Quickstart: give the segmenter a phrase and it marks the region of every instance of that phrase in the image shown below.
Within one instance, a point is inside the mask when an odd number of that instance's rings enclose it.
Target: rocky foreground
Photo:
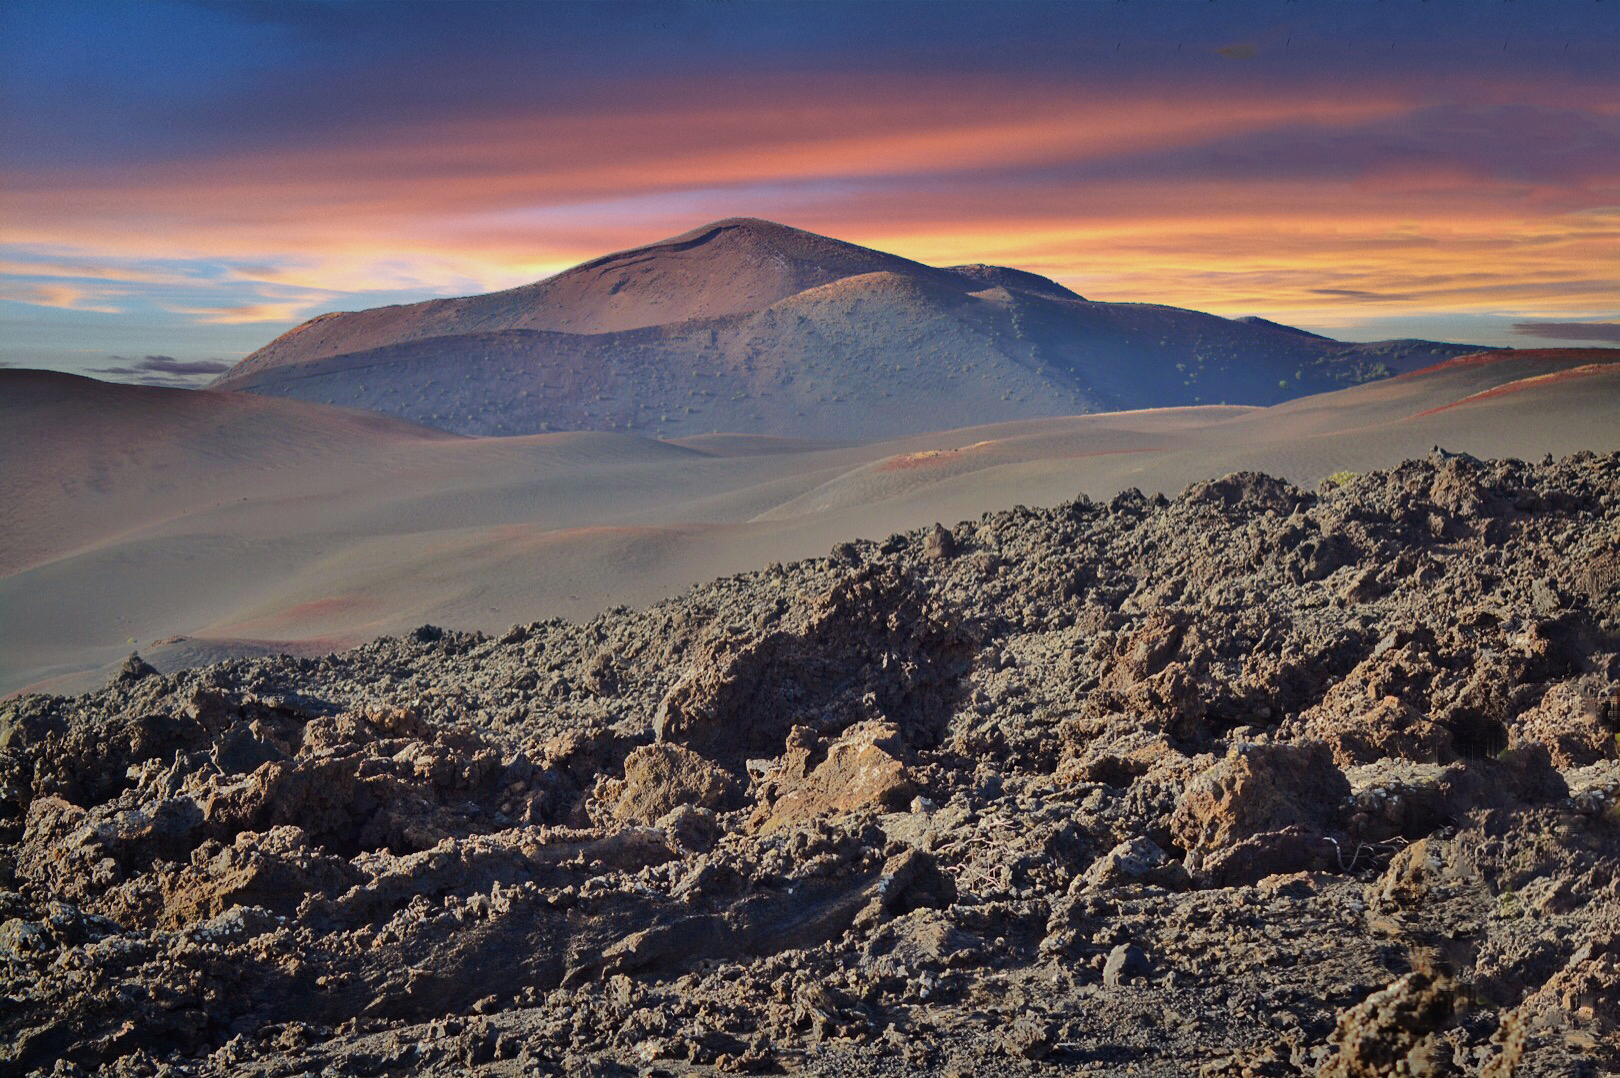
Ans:
[[[426,629],[321,660],[249,660],[164,676],[135,659],[106,690],[75,699],[27,696],[0,708],[0,1070],[47,1074],[808,1074],[1599,1075],[1620,1065],[1620,455],[1490,464],[1440,455],[1310,493],[1251,473],[1194,486],[1172,503],[1139,496],[1001,513],[712,584],[642,612],[617,609],[586,625],[536,623],[495,638]]]

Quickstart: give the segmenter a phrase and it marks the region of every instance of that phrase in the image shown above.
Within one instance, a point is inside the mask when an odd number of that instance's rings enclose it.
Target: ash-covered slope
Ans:
[[[1023,418],[1199,403],[1268,404],[1420,366],[1475,349],[1417,341],[1346,344],[1259,320],[1233,320],[1158,305],[1093,303],[1039,275],[985,264],[938,268],[769,222],[731,218],[646,247],[605,257],[536,284],[493,294],[322,316],[278,338],[219,379],[215,387],[366,408],[468,434],[519,434],[550,430],[613,430],[677,437],[718,431],[858,439]]]
[[[0,504],[7,507],[0,543],[0,578],[112,533],[130,533],[151,522],[182,516],[207,503],[237,502],[250,486],[340,462],[354,469],[388,459],[402,447],[437,446],[462,440],[445,432],[377,414],[248,395],[110,383],[61,372],[37,370],[0,370]],[[291,495],[308,492],[307,473],[284,488]]]
[[[1253,473],[1196,484],[1173,502],[1137,496],[996,514],[714,583],[644,611],[518,627],[498,638],[427,630],[319,660],[246,660],[164,677],[134,659],[108,689],[79,699],[23,697],[0,711],[0,912],[8,988],[0,1055],[18,1073],[355,1074],[686,1074],[758,1071],[850,1075],[1079,1073],[1598,1075],[1620,1066],[1620,769],[1620,454],[1531,465],[1437,456],[1310,493]]]

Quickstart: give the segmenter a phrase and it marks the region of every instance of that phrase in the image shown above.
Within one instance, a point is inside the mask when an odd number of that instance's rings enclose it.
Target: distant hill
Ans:
[[[554,430],[610,430],[676,438],[718,431],[824,438],[862,439],[998,421],[1123,409],[1225,402],[1264,405],[1394,374],[1478,349],[1426,341],[1344,343],[1260,319],[1231,319],[1159,305],[1091,302],[1044,276],[988,264],[938,268],[770,222],[739,218],[720,221],[658,243],[594,260],[543,281],[502,292],[321,316],[273,340],[219,379],[213,387],[363,408],[466,434],[520,434]]]

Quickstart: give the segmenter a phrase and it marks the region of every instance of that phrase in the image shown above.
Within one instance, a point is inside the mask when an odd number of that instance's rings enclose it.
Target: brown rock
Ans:
[[[1450,731],[1429,720],[1395,696],[1384,696],[1369,709],[1346,719],[1319,713],[1307,721],[1307,735],[1325,741],[1332,750],[1334,761],[1341,767],[1350,767],[1392,757],[1430,763],[1446,761],[1454,756]]]
[[[930,560],[943,560],[951,557],[958,551],[954,535],[937,522],[927,533],[924,539],[924,556]]]
[[[1588,943],[1579,948],[1562,969],[1524,1002],[1522,1009],[1525,1014],[1560,1013],[1566,1023],[1571,1021],[1593,1028],[1613,1045],[1620,1045],[1620,936],[1613,936],[1597,944]]]
[[[1595,693],[1582,692],[1575,684],[1563,683],[1553,687],[1538,705],[1519,717],[1511,729],[1512,743],[1537,743],[1547,749],[1554,764],[1561,769],[1585,766],[1616,755],[1616,726],[1620,724],[1620,699],[1604,699]]]
[[[1119,844],[1093,862],[1084,873],[1082,879],[1086,887],[1107,888],[1139,883],[1153,883],[1172,887],[1185,884],[1186,878],[1181,866],[1171,860],[1160,847],[1145,837],[1137,837]]]
[[[1230,845],[1255,834],[1295,827],[1316,830],[1333,826],[1351,789],[1334,762],[1326,745],[1320,742],[1307,742],[1297,745],[1243,745],[1191,781],[1178,799],[1171,823],[1172,835],[1188,850]]]
[[[899,731],[892,723],[866,722],[856,725],[828,747],[824,759],[812,765],[818,743],[807,729],[797,728],[790,734],[788,750],[762,785],[762,804],[750,822],[756,830],[767,831],[804,822],[820,816],[841,814],[867,808],[898,808],[909,800],[916,789],[901,758]]]
[[[1577,583],[1581,590],[1593,600],[1600,601],[1620,592],[1620,542],[1611,541],[1591,552],[1577,571]]]
[[[1299,825],[1250,835],[1237,842],[1190,853],[1186,868],[1216,886],[1237,886],[1256,882],[1269,876],[1337,868],[1343,870],[1350,866],[1353,855],[1346,856],[1339,844]]]
[[[1016,1058],[1035,1060],[1043,1059],[1051,1053],[1056,1038],[1052,1022],[1037,1015],[1025,1014],[1013,1020],[998,1035],[999,1045],[1005,1053]]]
[[[720,807],[733,793],[733,784],[726,772],[695,752],[677,745],[658,743],[637,748],[625,758],[623,779],[602,779],[598,786],[596,798],[601,814],[609,821],[620,824],[652,824],[682,806],[711,809]]]
[[[1318,1078],[1371,1078],[1401,1073],[1443,1074],[1432,1068],[1438,1057],[1435,1033],[1449,1024],[1462,997],[1450,980],[1420,971],[1413,971],[1340,1014],[1329,1044],[1338,1050],[1317,1069]]]
[[[1369,896],[1384,907],[1414,907],[1425,898],[1436,884],[1447,876],[1448,871],[1439,839],[1420,839],[1396,853],[1378,881],[1369,888]]]
[[[881,717],[903,727],[909,744],[931,744],[937,740],[971,650],[971,639],[950,609],[905,573],[864,568],[849,575],[810,605],[802,624],[742,639],[720,638],[704,643],[689,660],[688,672],[670,688],[658,705],[653,724],[657,740],[684,744],[732,767],[751,757],[777,756],[791,727],[812,722],[821,730],[842,730],[859,721]]]

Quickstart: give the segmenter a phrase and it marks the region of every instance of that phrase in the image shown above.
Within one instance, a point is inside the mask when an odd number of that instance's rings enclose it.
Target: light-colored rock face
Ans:
[[[623,779],[604,779],[597,787],[596,798],[604,820],[614,824],[652,824],[683,806],[711,809],[720,807],[733,792],[733,783],[727,774],[705,758],[678,745],[660,743],[637,748],[625,758]]]
[[[789,736],[787,753],[762,777],[762,803],[750,823],[760,831],[767,832],[804,823],[821,816],[834,816],[862,810],[873,811],[896,808],[910,800],[916,787],[902,760],[904,750],[899,728],[888,722],[861,722],[827,745],[821,745],[810,731],[797,727]]]
[[[1261,833],[1296,827],[1318,830],[1334,826],[1352,789],[1321,742],[1306,742],[1299,745],[1242,745],[1191,781],[1178,800],[1170,827],[1178,843],[1188,849],[1224,847]]]

